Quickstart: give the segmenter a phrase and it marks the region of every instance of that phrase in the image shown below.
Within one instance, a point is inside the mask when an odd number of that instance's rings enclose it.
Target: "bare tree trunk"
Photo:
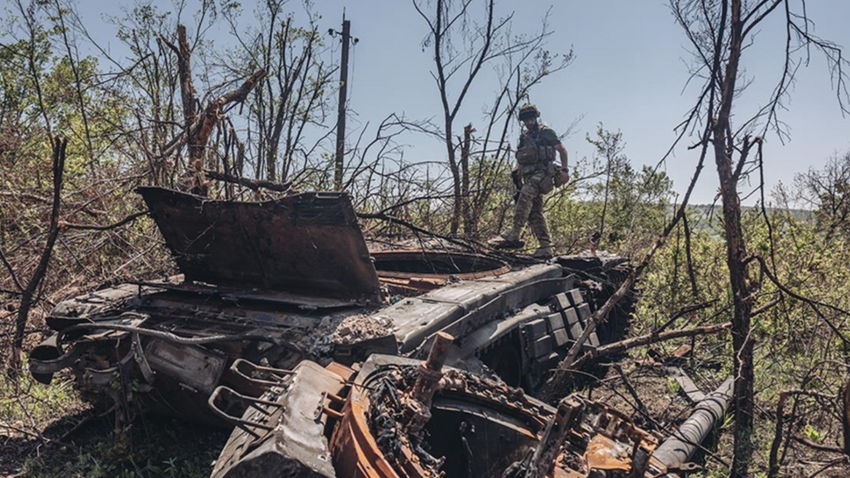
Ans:
[[[203,158],[206,144],[198,144],[198,137],[193,132],[193,126],[196,122],[196,112],[197,94],[191,76],[191,57],[192,51],[188,41],[185,25],[178,24],[177,28],[178,40],[178,45],[174,45],[163,38],[164,42],[172,49],[177,56],[178,73],[180,81],[181,99],[183,114],[183,134],[186,139],[189,159],[189,165],[192,171],[192,192],[205,195],[207,186],[203,173]]]
[[[712,126],[712,141],[720,185],[720,191],[723,207],[724,226],[727,251],[727,263],[733,300],[732,334],[733,340],[733,360],[735,372],[734,395],[734,453],[730,476],[734,478],[747,478],[753,451],[752,438],[754,397],[753,343],[750,339],[751,317],[751,298],[747,279],[746,248],[741,225],[741,207],[737,188],[738,174],[733,168],[733,138],[727,136],[730,129],[730,117],[735,91],[742,49],[744,22],[742,18],[742,0],[733,0],[731,4],[730,33],[728,58],[722,82],[722,94],[717,115]],[[741,165],[746,160],[747,140],[739,160]],[[722,15],[723,22],[727,17],[725,4]]]
[[[29,317],[29,313],[34,300],[36,291],[46,275],[50,259],[59,231],[59,216],[67,140],[63,138],[55,138],[52,140],[53,146],[53,197],[49,228],[46,242],[36,269],[26,287],[22,292],[15,328],[15,332],[13,340],[13,350],[8,371],[12,376],[17,377],[21,371],[23,342]]]
[[[461,156],[460,160],[461,170],[461,186],[462,212],[464,224],[464,233],[467,238],[473,238],[477,236],[477,220],[472,214],[472,198],[470,192],[470,173],[469,166],[471,139],[471,134],[475,131],[471,123],[464,127],[464,136],[461,145]]]
[[[452,175],[453,183],[453,206],[450,227],[450,233],[452,237],[456,236],[460,227],[462,212],[462,204],[463,200],[461,184],[460,169],[456,157],[455,148],[451,136],[451,126],[447,124],[446,131],[446,143],[450,170]]]

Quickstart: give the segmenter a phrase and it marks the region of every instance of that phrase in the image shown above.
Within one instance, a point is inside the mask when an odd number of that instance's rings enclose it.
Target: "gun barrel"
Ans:
[[[731,401],[734,379],[730,377],[713,392],[698,403],[693,413],[682,425],[655,450],[653,456],[668,467],[687,463],[715,425],[723,418]]]

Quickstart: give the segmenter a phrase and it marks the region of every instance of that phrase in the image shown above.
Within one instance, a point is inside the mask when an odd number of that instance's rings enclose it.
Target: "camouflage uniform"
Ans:
[[[513,239],[518,239],[523,228],[527,221],[541,249],[551,248],[552,244],[547,223],[543,211],[543,196],[552,191],[554,184],[554,179],[557,169],[554,164],[555,156],[555,147],[561,142],[554,130],[542,124],[536,128],[526,132],[521,136],[517,153],[522,180],[522,187],[516,202],[513,226],[506,238]],[[536,149],[536,161],[522,160],[524,150]],[[533,153],[528,156],[534,157]]]

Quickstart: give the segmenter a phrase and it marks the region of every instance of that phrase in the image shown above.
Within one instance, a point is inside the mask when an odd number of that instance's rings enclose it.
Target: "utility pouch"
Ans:
[[[545,175],[541,180],[539,184],[540,188],[540,192],[543,194],[547,194],[551,192],[554,188],[554,180],[552,176]]]
[[[554,162],[553,165],[553,179],[555,187],[561,188],[560,187],[565,185],[566,183],[562,182],[561,178],[562,176],[560,167],[555,167]]]
[[[541,164],[540,170],[544,171],[543,172],[543,177],[540,182],[540,189],[541,193],[546,194],[550,192],[554,189],[556,176],[556,170],[554,165],[551,161],[545,160]]]

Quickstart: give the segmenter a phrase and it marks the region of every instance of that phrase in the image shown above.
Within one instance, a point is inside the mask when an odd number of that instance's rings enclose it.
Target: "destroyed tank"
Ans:
[[[353,365],[375,354],[422,359],[438,333],[449,333],[454,339],[447,358],[450,366],[476,373],[494,373],[509,386],[521,387],[533,396],[585,327],[588,319],[622,283],[630,271],[624,259],[591,255],[557,257],[546,262],[443,248],[369,249],[348,194],[315,192],[295,194],[264,202],[216,200],[157,187],[138,188],[181,273],[163,280],[134,282],[99,290],[58,304],[46,320],[53,334],[33,350],[29,358],[30,371],[37,380],[48,384],[59,370],[70,369],[82,394],[94,400],[109,396],[126,416],[140,410],[158,411],[201,422],[231,425],[224,417],[244,411],[244,397],[257,398],[276,382],[269,370],[292,369],[305,360]],[[621,339],[627,330],[631,298],[627,298],[591,336],[585,346],[591,348]],[[221,386],[228,391],[212,397]]]

